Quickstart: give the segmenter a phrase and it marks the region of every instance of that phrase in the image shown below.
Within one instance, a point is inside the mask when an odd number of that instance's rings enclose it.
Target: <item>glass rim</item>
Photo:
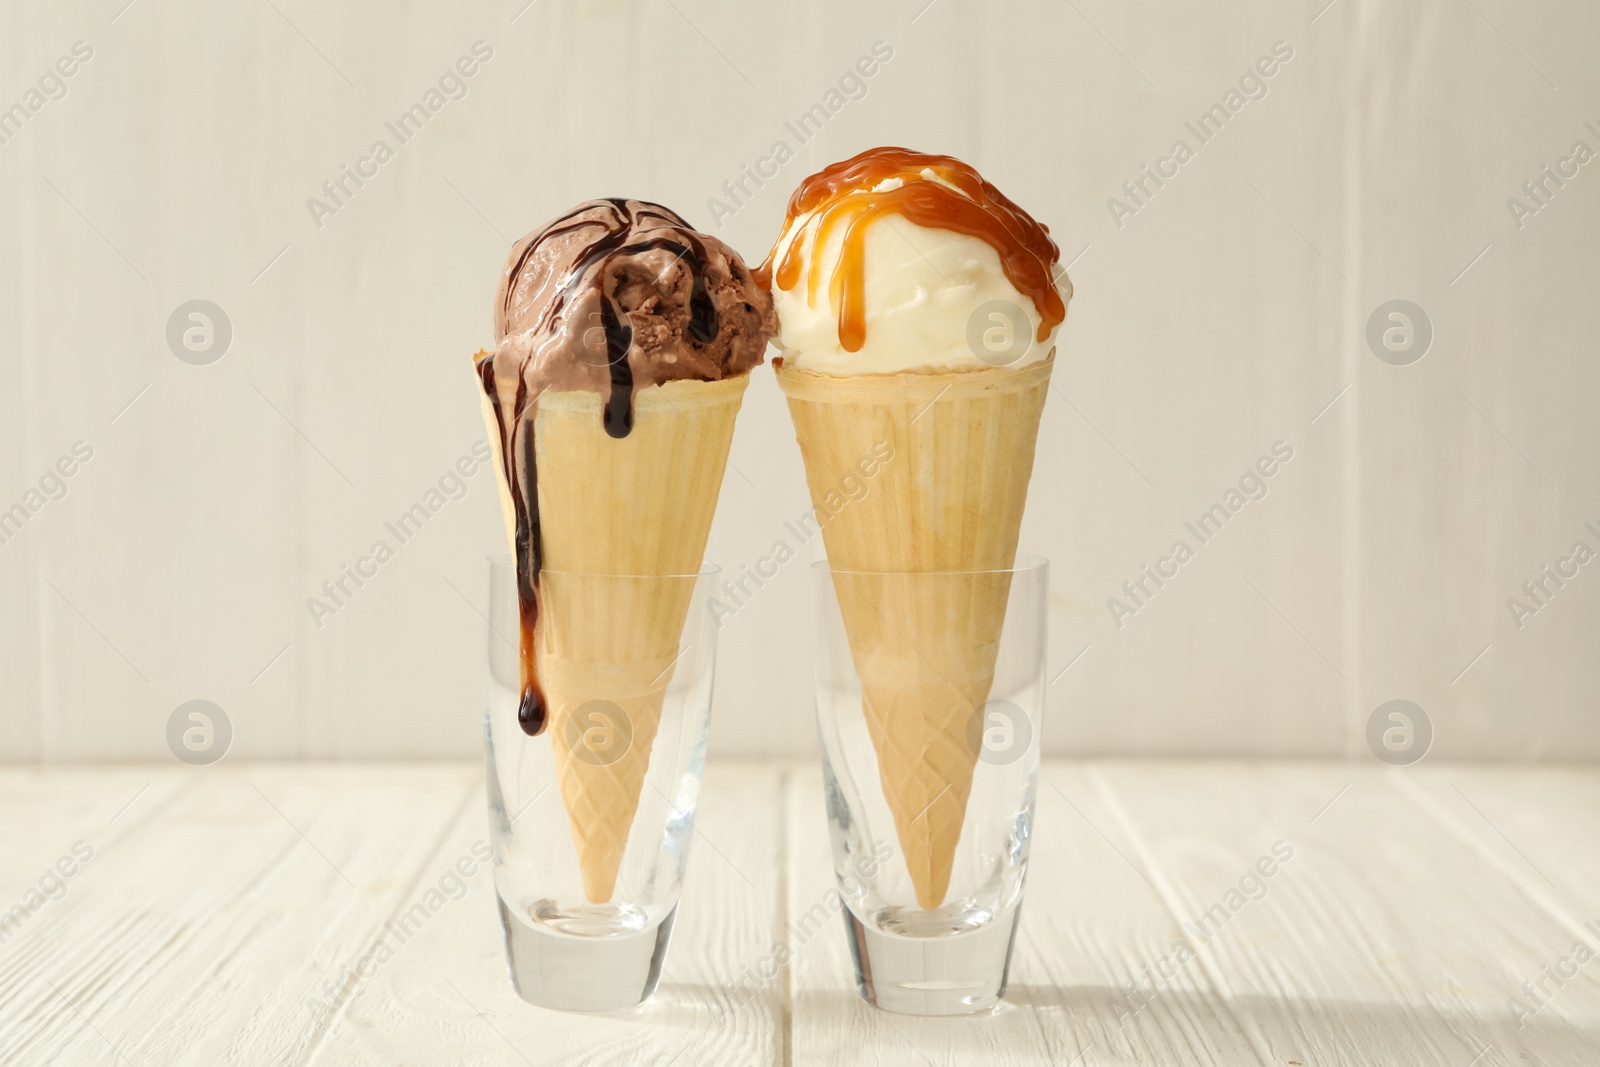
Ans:
[[[983,575],[988,574],[1025,574],[1042,572],[1048,568],[1049,558],[1030,553],[1018,553],[1012,567],[968,570],[878,571],[834,569],[826,558],[808,564],[808,568],[815,573],[822,574],[856,575],[886,577]]]
[[[700,571],[693,573],[671,574],[636,574],[565,571],[547,567],[541,568],[541,574],[552,574],[577,577],[624,579],[649,579],[654,580],[675,579],[696,580],[717,575],[723,571],[719,565],[703,560]],[[486,553],[485,559],[492,568],[515,572],[515,560],[511,552]]]

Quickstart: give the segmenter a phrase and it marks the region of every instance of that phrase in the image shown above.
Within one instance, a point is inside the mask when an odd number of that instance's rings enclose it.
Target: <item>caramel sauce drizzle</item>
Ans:
[[[1051,272],[1060,252],[1045,228],[965,163],[951,156],[924,154],[897,147],[879,147],[834,164],[805,179],[790,199],[783,229],[766,261],[754,272],[758,285],[790,291],[800,282],[806,233],[792,232],[796,219],[809,215],[805,226],[815,229],[811,249],[822,250],[837,229],[843,228],[843,250],[828,283],[831,301],[838,309],[839,340],[846,351],[858,352],[865,342],[864,245],[868,226],[882,216],[895,213],[925,228],[944,229],[977,238],[995,248],[1010,284],[1032,300],[1040,320],[1037,339],[1042,343],[1065,318],[1065,306]],[[806,279],[809,305],[815,306],[822,270],[813,254]],[[878,185],[896,177],[905,182],[898,188],[874,191]],[[774,270],[774,260],[787,237],[789,242]]]

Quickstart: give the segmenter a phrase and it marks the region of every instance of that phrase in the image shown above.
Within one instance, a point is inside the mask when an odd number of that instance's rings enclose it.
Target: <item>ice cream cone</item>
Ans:
[[[534,424],[542,559],[536,649],[557,773],[588,900],[599,904],[611,899],[647,771],[654,739],[719,493],[735,420],[749,376],[739,375],[718,381],[680,380],[637,391],[631,434],[615,440],[603,429],[601,395],[585,391],[548,391],[539,398]],[[503,503],[511,506],[502,471]]]
[[[507,544],[514,547],[516,543],[515,532],[516,523],[514,502],[511,494],[510,485],[500,448],[496,447],[501,438],[501,431],[487,393],[479,392],[481,412],[487,429],[491,455],[507,534]],[[473,357],[475,363],[492,358],[492,354],[480,349]]]
[[[920,906],[935,909],[946,897],[980,746],[983,708],[991,687],[1038,428],[1054,358],[1025,365],[956,372],[834,376],[779,365],[777,377],[788,398],[863,695],[863,711],[878,758],[880,777]],[[864,496],[841,507],[830,506],[841,480],[870,456],[881,461]],[[884,443],[894,451],[882,460]]]
[[[736,251],[661,204],[630,198],[585,199],[513,244],[494,298],[494,348],[475,359],[516,566],[519,617],[517,725],[529,738],[548,732],[586,899],[592,903],[635,904],[661,889],[654,866],[644,881],[621,875],[695,588],[743,393],[778,326],[771,299]],[[664,863],[675,846],[656,820],[649,832],[641,826],[640,854]],[[687,770],[701,734],[663,754],[670,767]],[[703,727],[703,703],[685,704],[686,726]],[[675,824],[693,816],[693,803],[669,816]]]

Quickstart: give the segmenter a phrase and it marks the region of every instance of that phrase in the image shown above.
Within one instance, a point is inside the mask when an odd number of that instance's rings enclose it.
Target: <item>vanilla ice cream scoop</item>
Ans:
[[[1049,357],[1072,290],[1048,230],[958,159],[887,147],[870,150],[806,178],[790,201],[785,225],[757,278],[770,287],[781,327],[776,342],[788,366],[818,373],[841,375],[974,370],[1039,362]]]

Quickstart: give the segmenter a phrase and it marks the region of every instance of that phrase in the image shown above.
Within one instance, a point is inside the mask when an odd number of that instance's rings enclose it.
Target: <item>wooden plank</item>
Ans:
[[[794,1062],[919,1067],[983,1062],[1008,1065],[1149,1064],[1256,1065],[1259,1061],[1198,968],[1183,970],[1146,1006],[1127,997],[1120,985],[1135,982],[1169,952],[1178,934],[1174,920],[1141,872],[1126,859],[1127,845],[1116,840],[1113,822],[1076,765],[1055,765],[1043,771],[1029,875],[1006,1003],[992,1013],[955,1019],[921,1019],[875,1011],[858,996],[842,922],[829,925],[805,943],[793,945]],[[834,885],[820,773],[814,764],[792,773],[788,795],[789,915],[797,919]]]
[[[1013,998],[1028,994],[1032,985],[1057,1010],[1054,1025],[1070,1027],[1079,1046],[1088,1048],[1084,1063],[1111,1064],[1258,1065],[1259,1058],[1202,967],[1183,962],[1175,947],[1183,938],[1181,929],[1134,856],[1132,847],[1083,764],[1051,761],[1041,768],[1035,835],[1014,971]]]
[[[296,1063],[311,1046],[317,1030],[307,1001],[329,974],[357,953],[408,890],[411,878],[439,848],[442,831],[455,823],[480,773],[466,765],[311,767],[241,765],[196,771],[112,772],[123,791],[140,773],[156,783],[123,818],[141,820],[100,848],[64,898],[44,909],[0,952],[0,1061],[26,1063],[215,1065]],[[69,840],[71,820],[36,804],[32,814],[62,840]],[[8,771],[4,793],[25,792],[35,784]],[[67,774],[52,791],[78,784]]]
[[[76,952],[93,952],[93,946],[65,942],[58,922],[75,898],[106,888],[106,860],[186,785],[183,774],[154,774],[147,768],[108,768],[91,770],[14,770],[0,774],[0,810],[8,814],[6,834],[0,836],[0,1062],[15,1062],[36,1028],[51,1025],[68,1008],[49,988],[46,967]],[[77,1034],[61,1033],[59,1046],[68,1062],[98,1062],[110,1047],[88,1028],[79,1024]]]
[[[1600,775],[1592,770],[1567,767],[1521,768],[1422,765],[1394,778],[1452,833],[1519,885],[1527,895],[1600,956],[1600,854],[1594,847],[1595,827],[1600,824]]]
[[[390,1067],[398,1062],[415,1063],[641,1065],[694,1064],[762,1065],[783,1062],[783,989],[780,982],[767,983],[742,1002],[728,992],[747,965],[757,964],[769,951],[780,927],[780,771],[774,766],[718,764],[708,768],[682,904],[657,995],[640,1009],[603,1016],[551,1012],[525,1003],[513,990],[507,975],[492,879],[484,875],[472,880],[466,897],[444,909],[359,988],[308,1063],[341,1067]],[[422,871],[415,896],[488,831],[481,788],[445,837],[445,845]]]
[[[1555,1067],[1591,1065],[1600,1018],[1600,986],[1592,980],[1570,982],[1550,1008],[1522,1021],[1506,1006],[1523,980],[1570,949],[1572,934],[1497,865],[1447,831],[1396,780],[1402,773],[1365,765],[1116,764],[1093,771],[1116,808],[1171,911],[1193,924],[1210,913],[1201,961],[1237,1016],[1253,1033],[1267,1061],[1351,1066],[1385,1062],[1450,1066],[1537,1063]],[[1244,894],[1236,911],[1228,898],[1246,873],[1281,840],[1292,851],[1256,899]]]
[[[1042,772],[1029,884],[1006,1005],[991,1014],[960,1020],[918,1020],[871,1010],[857,995],[841,922],[800,941],[788,927],[833,885],[819,770],[807,762],[711,766],[679,922],[657,997],[640,1010],[602,1018],[547,1012],[520,1001],[507,981],[491,880],[484,870],[373,973],[338,990],[348,969],[375,946],[383,922],[416,901],[488,834],[478,766],[222,766],[201,771],[136,768],[0,772],[0,804],[14,824],[0,843],[0,913],[41,886],[41,876],[79,840],[94,848],[55,897],[0,932],[0,1062],[175,1065],[638,1064],[1111,1065],[1266,1067],[1282,1064],[1590,1067],[1600,1022],[1600,965],[1587,960],[1559,984],[1546,977],[1600,918],[1600,861],[1591,844],[1600,806],[1600,771],[1156,763],[1048,764]],[[792,965],[755,978],[780,943],[792,950]],[[1272,875],[1241,881],[1281,841]],[[1531,1001],[1523,980],[1545,983],[1548,995]],[[1179,940],[1195,955],[1172,967]],[[1539,1009],[1518,1017],[1510,998]]]

